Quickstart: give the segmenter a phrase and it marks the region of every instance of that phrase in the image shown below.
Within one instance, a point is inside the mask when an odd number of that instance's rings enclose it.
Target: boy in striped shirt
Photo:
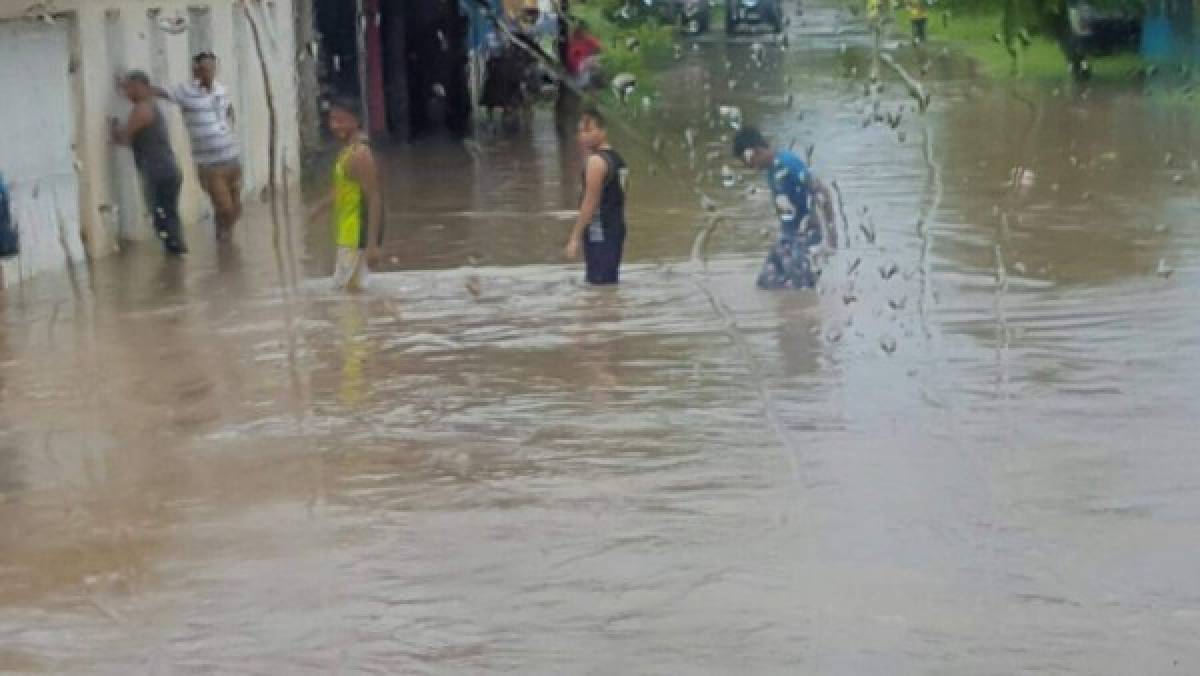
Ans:
[[[169,90],[156,89],[158,95],[180,107],[190,137],[192,154],[197,166],[199,181],[211,200],[214,208],[218,240],[227,239],[241,216],[242,169],[240,147],[233,131],[234,113],[226,88],[215,80],[217,65],[216,56],[209,52],[202,52],[193,58],[193,81],[179,84]]]

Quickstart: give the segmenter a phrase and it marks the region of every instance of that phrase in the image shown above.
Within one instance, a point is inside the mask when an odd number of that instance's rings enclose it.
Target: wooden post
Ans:
[[[380,139],[387,136],[387,111],[384,88],[382,44],[381,31],[382,19],[380,5],[380,0],[358,0],[359,29],[358,34],[361,90],[363,94],[364,111],[366,118],[366,127],[373,138]]]
[[[320,89],[317,71],[319,52],[315,56],[311,48],[316,42],[316,26],[314,0],[294,0],[294,18],[295,43],[297,47],[296,64],[297,72],[298,116],[302,150],[307,154],[319,149],[321,144],[321,123],[319,103]]]

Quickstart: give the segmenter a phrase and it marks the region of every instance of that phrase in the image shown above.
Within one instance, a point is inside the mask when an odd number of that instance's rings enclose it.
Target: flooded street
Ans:
[[[988,81],[934,46],[924,84],[934,96],[925,116],[886,67],[883,92],[863,96],[872,60],[862,25],[835,9],[811,7],[792,23],[789,50],[767,46],[765,66],[752,63],[750,40],[687,45],[650,105],[613,133],[633,169],[627,266],[619,290],[590,290],[559,256],[577,203],[580,161],[543,109],[531,134],[454,144],[437,140],[387,151],[386,269],[362,298],[331,293],[331,235],[322,223],[293,230],[294,262],[277,264],[268,207],[258,203],[231,247],[217,251],[200,225],[187,261],[165,260],[147,243],[67,277],[50,275],[0,294],[0,671],[40,673],[1159,674],[1200,672],[1200,464],[1195,461],[1200,406],[1200,122],[1191,108],[1152,101],[1122,87],[1080,91]],[[777,225],[762,177],[744,173],[735,187],[721,185],[732,133],[716,116],[730,105],[781,145],[812,150],[812,168],[843,196],[842,244],[824,267],[820,292],[760,292],[753,283]],[[901,122],[873,121],[875,103]],[[897,62],[914,65],[911,47],[899,47]]]

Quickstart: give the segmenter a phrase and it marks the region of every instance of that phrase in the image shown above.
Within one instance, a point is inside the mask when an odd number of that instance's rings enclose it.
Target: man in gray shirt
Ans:
[[[134,106],[125,124],[114,118],[111,122],[111,137],[113,142],[131,147],[142,182],[144,196],[153,218],[154,226],[167,252],[176,255],[186,253],[178,210],[178,205],[182,178],[171,145],[165,119],[155,102],[148,77],[142,71],[130,71],[120,82],[124,93]]]

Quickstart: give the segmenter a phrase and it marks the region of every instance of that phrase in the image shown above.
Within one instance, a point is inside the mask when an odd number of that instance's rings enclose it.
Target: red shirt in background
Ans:
[[[569,74],[578,75],[586,61],[600,52],[602,45],[598,39],[585,31],[575,31],[568,41],[566,66]]]

